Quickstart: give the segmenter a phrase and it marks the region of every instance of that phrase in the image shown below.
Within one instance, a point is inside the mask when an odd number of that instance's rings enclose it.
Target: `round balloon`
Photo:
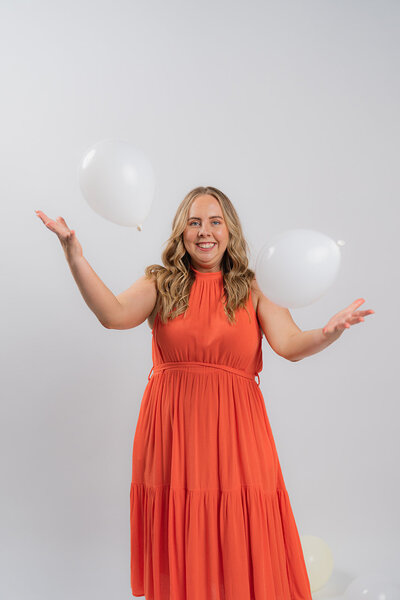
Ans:
[[[336,278],[339,269],[341,256],[338,244],[327,236],[317,231],[306,229],[293,229],[284,232],[274,237],[262,247],[257,257],[255,271],[258,284],[263,293],[271,300],[281,306],[288,308],[295,308],[305,306],[315,301],[325,294]]]
[[[400,600],[400,587],[383,575],[376,573],[366,573],[353,580],[346,589],[343,598],[346,600]]]
[[[127,226],[136,226],[140,232],[142,228],[142,223],[149,214],[155,191],[155,178],[152,165],[143,152],[129,143],[124,141],[106,139],[98,142],[92,146],[85,152],[78,169],[78,175],[80,188],[87,202],[96,213],[117,224]]]
[[[309,578],[311,591],[315,592],[324,586],[332,575],[334,563],[332,553],[327,543],[322,539],[318,537],[309,535],[300,536],[304,559],[306,565],[307,573]]]

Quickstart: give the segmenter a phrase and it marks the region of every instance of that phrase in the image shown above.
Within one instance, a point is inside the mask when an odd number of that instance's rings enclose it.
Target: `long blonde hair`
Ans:
[[[190,256],[183,243],[183,233],[186,228],[189,211],[192,201],[199,195],[211,195],[218,200],[229,232],[229,240],[221,262],[221,268],[223,276],[223,287],[224,291],[221,298],[226,300],[224,310],[230,324],[235,322],[235,311],[239,308],[244,308],[249,315],[246,305],[249,295],[251,283],[255,276],[255,272],[248,268],[248,245],[244,237],[238,215],[233,205],[227,196],[219,190],[210,186],[199,186],[190,191],[179,205],[172,223],[172,231],[162,255],[163,266],[156,264],[150,265],[145,268],[145,278],[155,278],[157,290],[157,303],[160,320],[164,323],[185,312],[188,307],[190,291],[195,278],[195,272],[190,268],[191,264]]]

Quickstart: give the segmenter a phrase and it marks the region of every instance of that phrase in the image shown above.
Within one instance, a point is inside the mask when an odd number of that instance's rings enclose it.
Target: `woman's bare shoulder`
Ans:
[[[253,300],[253,304],[256,314],[257,312],[257,308],[259,297],[260,291],[261,291],[259,287],[255,278],[251,281],[251,282],[250,286],[252,299]]]

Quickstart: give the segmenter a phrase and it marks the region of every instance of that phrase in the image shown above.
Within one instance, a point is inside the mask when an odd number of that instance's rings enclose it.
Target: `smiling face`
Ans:
[[[221,269],[221,261],[227,246],[229,238],[229,232],[226,225],[219,202],[214,196],[206,194],[195,197],[190,207],[186,228],[183,233],[183,242],[185,247],[191,258],[192,267],[201,272],[218,271]],[[213,247],[202,249],[199,244],[213,242]]]

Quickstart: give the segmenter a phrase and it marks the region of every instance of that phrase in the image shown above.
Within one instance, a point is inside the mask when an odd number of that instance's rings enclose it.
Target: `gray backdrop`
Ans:
[[[177,206],[189,190],[198,185],[214,185],[226,193],[237,208],[250,248],[252,268],[261,246],[274,234],[295,227],[313,228],[345,243],[339,277],[326,295],[311,306],[290,311],[301,330],[323,327],[331,316],[361,296],[376,313],[350,329],[324,351],[294,364],[275,355],[264,338],[261,386],[299,533],[320,536],[331,546],[335,562],[333,578],[315,598],[339,596],[354,577],[374,569],[398,578],[399,494],[398,290],[400,4],[389,0],[211,2],[114,0],[67,2],[4,0],[0,6],[1,142],[2,251],[1,496],[1,551],[0,596],[10,600],[130,599],[130,549],[129,509],[132,445],[140,404],[151,366],[151,332],[147,322],[130,331],[105,330],[85,304],[72,277],[58,239],[33,213],[39,208],[53,218],[62,215],[81,241],[85,257],[108,287],[117,295],[142,275],[147,264],[159,262]],[[157,194],[142,232],[106,221],[91,210],[78,190],[77,167],[87,147],[103,138],[126,139],[141,148],[152,161],[157,175]]]

